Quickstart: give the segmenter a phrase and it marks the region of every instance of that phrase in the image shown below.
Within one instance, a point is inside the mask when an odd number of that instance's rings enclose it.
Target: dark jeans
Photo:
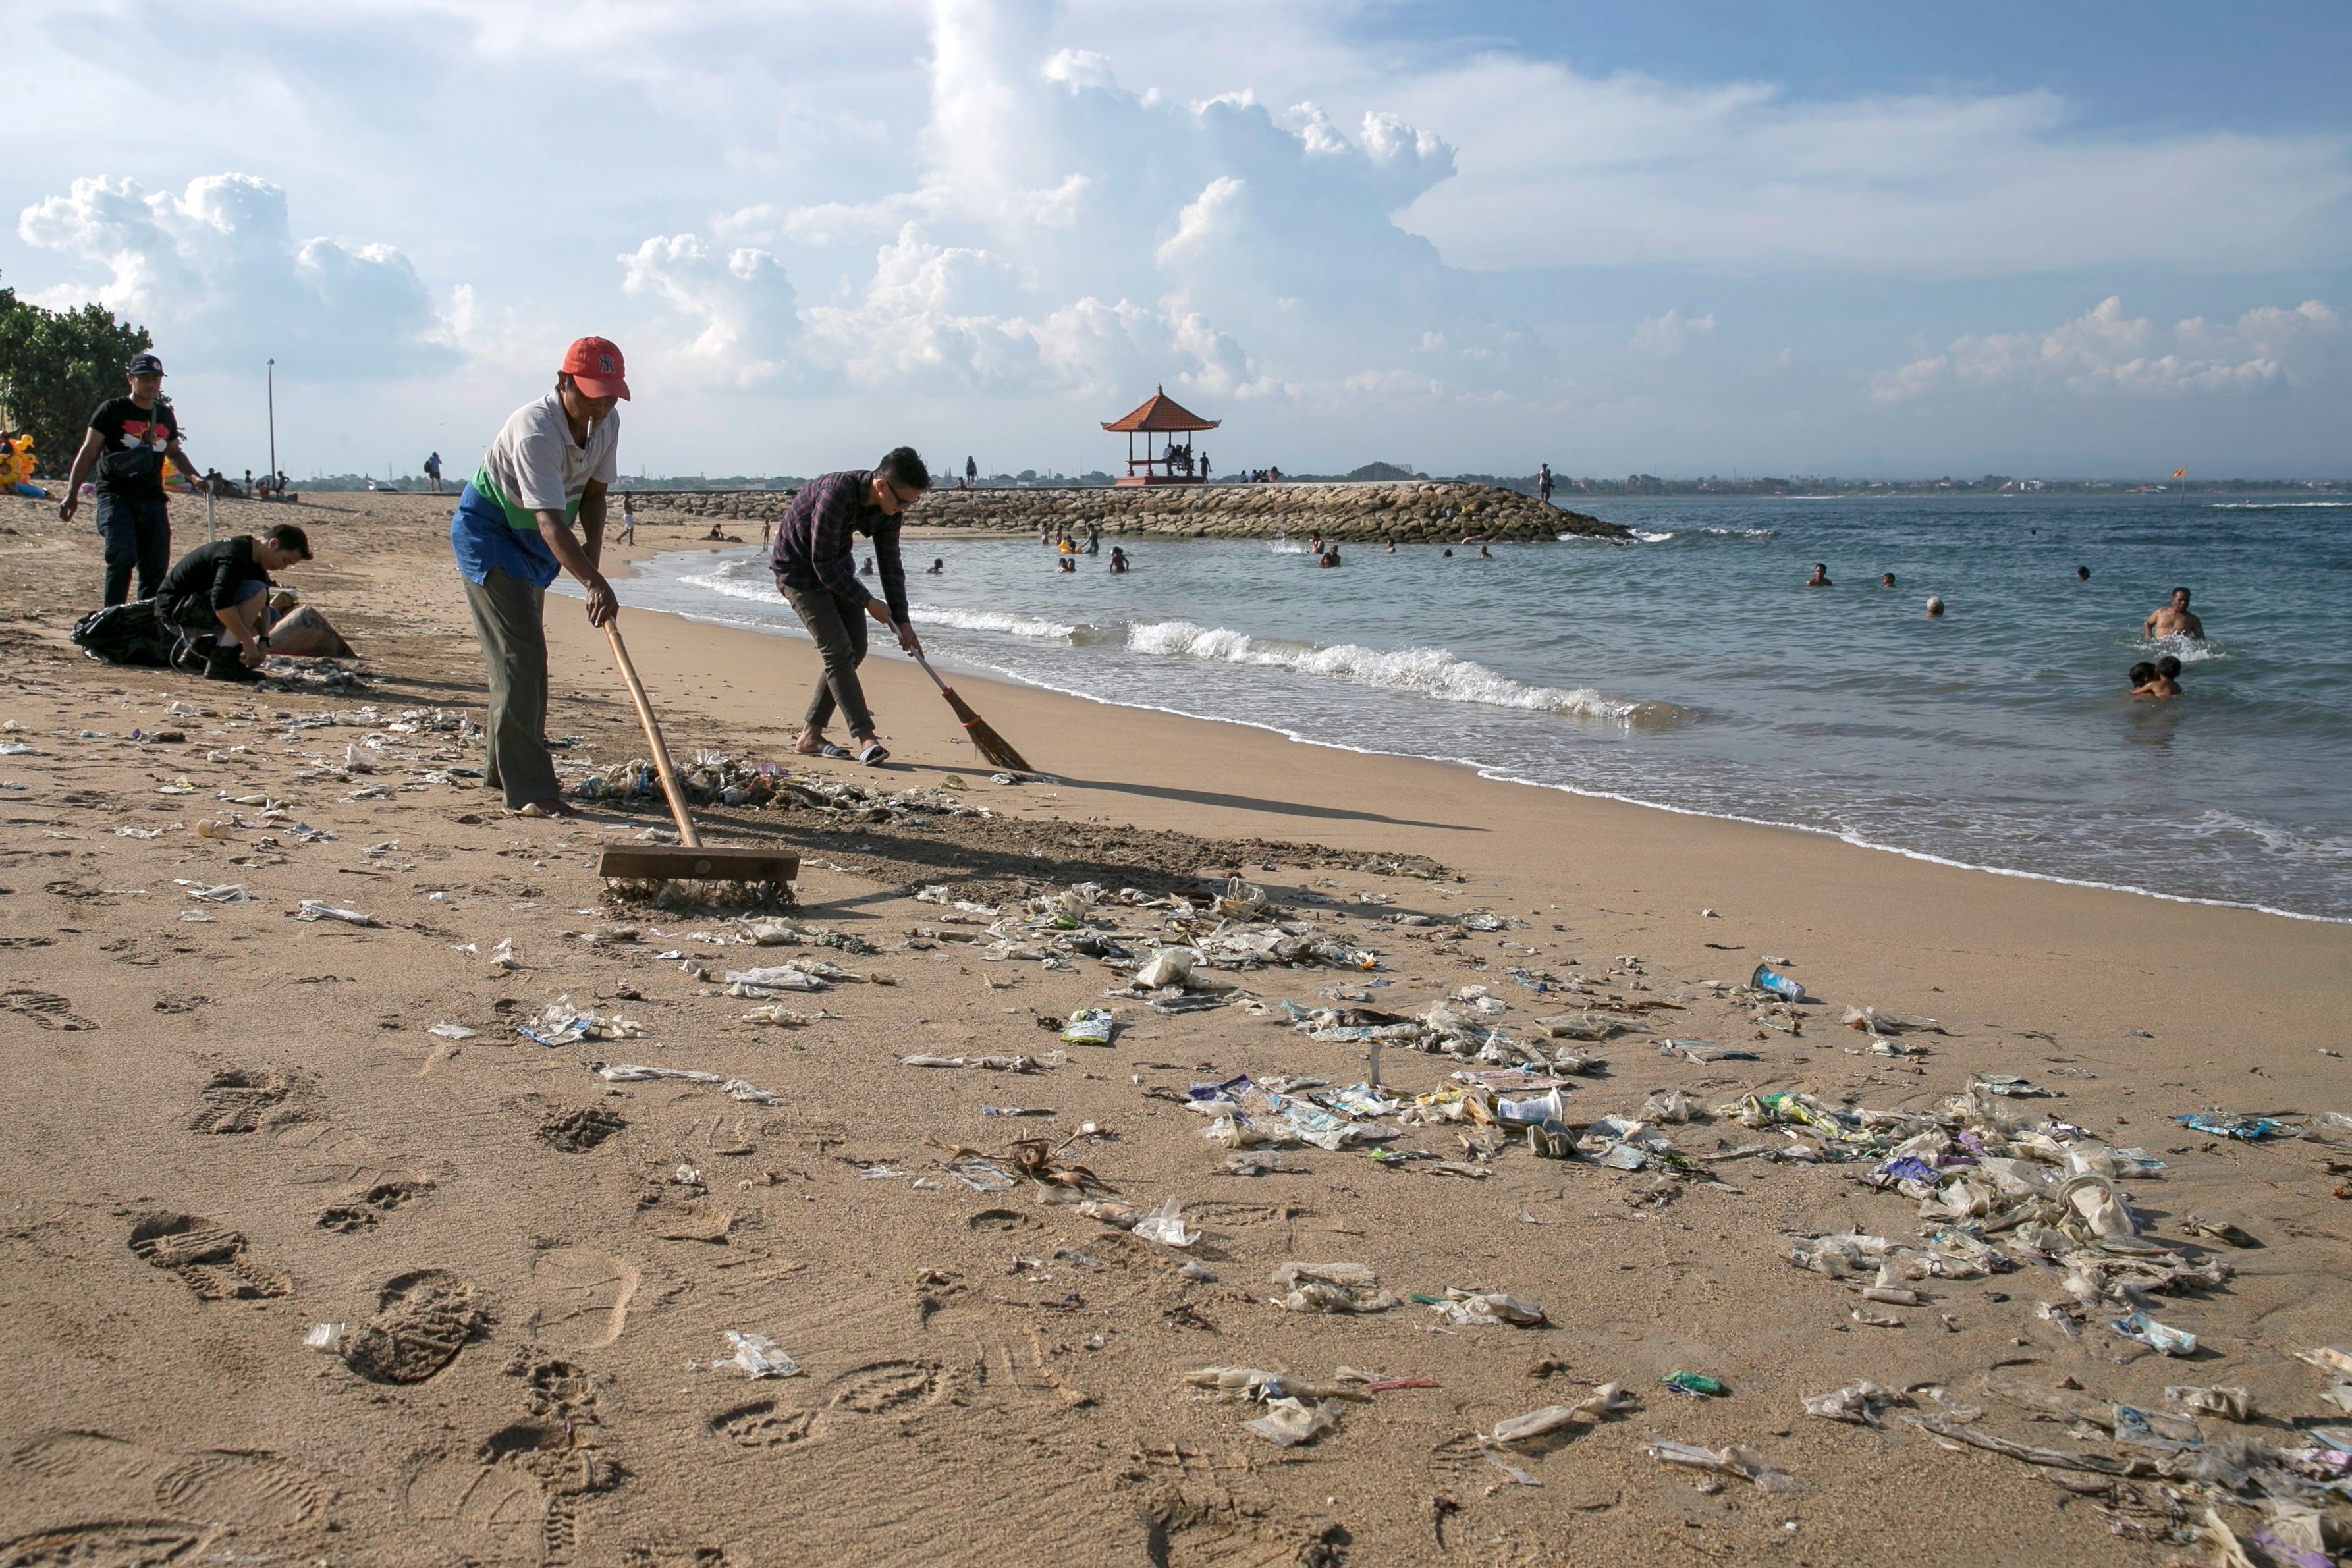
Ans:
[[[792,587],[779,580],[778,586],[815,643],[824,671],[807,708],[804,720],[811,728],[824,727],[833,717],[837,707],[853,736],[872,736],[875,727],[856,671],[867,653],[867,616],[862,604],[844,599],[824,589],[806,590]]]
[[[100,492],[96,498],[96,525],[103,541],[105,570],[104,603],[110,607],[127,601],[134,566],[137,570],[140,599],[152,598],[170,565],[170,530],[166,501],[161,498],[137,498]]]
[[[543,625],[543,590],[493,565],[482,583],[464,581],[465,591],[488,666],[489,695],[488,713],[486,784],[500,790],[509,809],[558,798],[560,789],[544,734],[548,703],[548,664]]]
[[[226,630],[221,623],[206,590],[183,597],[158,599],[154,607],[157,620],[195,636],[207,632],[227,636]],[[243,580],[236,590],[235,604],[241,607],[255,598],[268,594],[269,585],[260,579]]]

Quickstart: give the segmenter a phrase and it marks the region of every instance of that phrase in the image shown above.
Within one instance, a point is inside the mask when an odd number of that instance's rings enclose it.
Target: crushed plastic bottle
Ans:
[[[1805,1000],[1806,990],[1801,982],[1771,969],[1767,963],[1759,963],[1752,973],[1749,984],[1755,989],[1777,996],[1790,1003]]]

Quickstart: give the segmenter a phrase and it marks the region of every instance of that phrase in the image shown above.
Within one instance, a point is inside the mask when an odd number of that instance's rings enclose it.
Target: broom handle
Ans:
[[[950,690],[931,667],[925,657],[918,652],[913,656],[940,690],[944,694]]]
[[[667,746],[645,690],[622,640],[615,619],[606,622],[604,628],[619,670],[631,696],[651,747],[652,757],[684,847],[701,848],[701,841],[686,810],[684,791],[677,779]]]

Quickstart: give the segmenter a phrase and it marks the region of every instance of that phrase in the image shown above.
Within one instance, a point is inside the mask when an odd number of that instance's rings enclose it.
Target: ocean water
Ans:
[[[1639,533],[1628,546],[1582,540],[1472,548],[1344,546],[1340,570],[1317,570],[1299,541],[1127,540],[1136,570],[1116,578],[1094,557],[1066,576],[1033,538],[909,543],[914,615],[936,662],[1110,702],[1251,724],[1328,747],[1462,761],[1494,778],[1819,832],[1916,857],[2318,918],[2352,918],[2352,501],[2024,497],[1632,500],[1597,507]],[[666,554],[619,590],[625,602],[799,636],[757,549]],[[2138,627],[2175,584],[2191,586],[2210,642],[2150,650]],[[2185,697],[2164,705],[2126,700],[2126,669],[2166,650],[2183,658]],[[1834,589],[1801,589],[1813,561],[1828,563]],[[1948,601],[1944,621],[1924,618],[1928,592]],[[1334,800],[1345,800],[1347,770],[1331,770]]]

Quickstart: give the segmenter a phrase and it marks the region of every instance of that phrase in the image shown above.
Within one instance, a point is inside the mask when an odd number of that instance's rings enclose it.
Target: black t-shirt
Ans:
[[[102,444],[95,477],[96,487],[103,493],[140,499],[163,499],[161,451],[151,444],[158,440],[177,441],[181,431],[170,404],[159,397],[153,410],[142,410],[127,395],[109,399],[92,414],[89,427],[101,434]],[[150,455],[147,462],[137,461],[144,447]]]
[[[268,584],[273,580],[253,560],[253,537],[240,535],[196,547],[180,559],[167,572],[154,597],[168,615],[177,605],[207,603],[215,611],[232,607],[236,601],[236,591],[245,582],[257,580]]]

